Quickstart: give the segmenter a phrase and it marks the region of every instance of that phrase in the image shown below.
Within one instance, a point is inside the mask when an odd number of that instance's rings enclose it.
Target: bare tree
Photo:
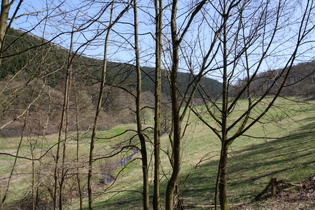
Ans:
[[[65,161],[66,161],[66,155],[67,149],[66,151],[68,137],[69,127],[69,118],[68,114],[69,104],[70,90],[72,79],[72,62],[75,55],[72,54],[73,48],[72,49],[74,33],[71,33],[70,46],[67,61],[67,65],[65,74],[64,93],[64,97],[62,109],[58,135],[58,140],[56,153],[55,166],[54,177],[55,181],[54,194],[54,208],[58,207],[57,206],[57,193],[59,196],[59,209],[63,209],[63,204],[62,200],[63,196],[63,190],[67,172]],[[61,160],[61,164],[59,163],[59,159],[62,154]],[[57,192],[58,186],[59,188],[59,195]],[[59,170],[61,170],[60,172],[59,174]],[[59,187],[58,185],[59,182]]]
[[[163,4],[163,0],[155,0],[155,14],[156,36],[155,65],[156,70],[155,71],[155,107],[154,124],[155,122],[154,129],[154,186],[154,191],[153,206],[155,210],[161,209],[160,192],[160,170],[161,164],[160,155],[161,145],[160,147],[161,142],[160,138],[161,134],[161,80],[162,68],[161,64],[162,64],[161,60],[162,52],[162,30],[163,26],[162,24]]]
[[[166,193],[166,209],[173,209],[175,206],[180,207],[181,204],[175,202],[175,197],[178,197],[177,193],[178,187],[178,180],[181,167],[181,141],[184,135],[185,129],[187,125],[185,125],[182,131],[182,123],[192,99],[202,77],[202,71],[198,73],[196,77],[192,77],[187,86],[183,91],[179,91],[178,84],[178,73],[180,66],[180,59],[181,61],[180,51],[184,46],[184,39],[187,32],[190,28],[194,19],[204,6],[207,1],[202,1],[192,7],[186,15],[187,22],[178,27],[177,25],[178,17],[177,18],[178,1],[174,0],[171,5],[171,16],[170,20],[171,34],[171,69],[169,75],[171,101],[172,123],[172,138],[171,142],[172,152],[171,160],[172,170],[172,174],[168,182]],[[181,31],[177,28],[183,29]]]
[[[148,174],[149,170],[147,156],[146,140],[145,136],[143,132],[142,123],[142,116],[141,112],[142,108],[141,98],[142,90],[142,76],[141,72],[140,53],[139,46],[138,33],[139,35],[138,28],[138,20],[137,1],[133,0],[134,22],[134,47],[136,62],[137,81],[136,106],[136,114],[137,132],[140,142],[141,147],[140,149],[142,158],[140,159],[142,160],[143,188],[142,195],[143,193],[143,209],[149,209],[149,191]]]
[[[3,54],[2,54],[5,38],[7,31],[10,27],[17,13],[20,9],[20,7],[23,1],[21,0],[17,2],[17,6],[14,9],[12,17],[9,18],[9,13],[10,9],[12,12],[12,10],[11,6],[17,1],[13,0],[9,1],[10,0],[5,0],[1,3],[0,22],[0,63],[1,63],[2,58]]]
[[[0,47],[1,53],[3,48],[5,33],[6,35],[7,25],[8,17],[11,4],[10,4],[8,0],[6,1],[2,1],[1,8],[0,25]],[[2,57],[2,52],[0,56]]]
[[[97,105],[94,122],[92,130],[90,145],[89,161],[88,180],[88,188],[89,204],[89,208],[93,210],[92,184],[93,168],[93,164],[94,158],[93,153],[95,141],[96,131],[97,131],[98,117],[102,106],[104,87],[105,89],[105,83],[107,68],[107,62],[108,42],[110,33],[114,24],[118,22],[121,17],[129,10],[130,6],[129,2],[114,20],[113,18],[114,2],[115,1],[113,1],[108,4],[111,6],[110,13],[110,19],[108,27],[106,29],[106,34],[104,42],[104,52],[102,72],[101,81],[99,92]]]
[[[204,11],[206,21],[211,19],[216,21],[208,21],[206,25],[209,27],[213,38],[209,46],[217,46],[209,49],[208,53],[203,58],[202,63],[208,63],[200,68],[208,67],[208,72],[218,72],[217,74],[222,80],[222,92],[219,103],[210,95],[206,89],[199,89],[203,96],[205,106],[207,107],[207,116],[211,116],[212,122],[205,119],[203,114],[199,113],[196,109],[192,109],[197,116],[212,130],[221,142],[221,150],[218,168],[217,183],[220,205],[220,209],[229,209],[227,194],[227,167],[229,148],[232,143],[247,131],[254,125],[260,122],[262,118],[274,104],[277,98],[279,97],[296,59],[301,53],[313,49],[312,45],[305,46],[305,44],[310,42],[310,34],[312,34],[314,29],[311,20],[314,16],[314,1],[309,1],[301,5],[301,13],[297,15],[296,19],[291,20],[290,17],[293,7],[292,3],[281,1],[263,1],[259,2],[255,1],[220,1],[218,4],[214,3],[210,3],[211,7],[207,9],[215,13]],[[280,68],[279,72],[259,96],[255,95],[257,86],[255,80],[259,72],[264,70],[269,63],[274,62],[273,57],[282,63],[271,68]],[[246,98],[246,110],[237,117],[232,116],[241,98]],[[233,87],[235,81],[240,77],[244,77],[242,85],[236,91]],[[295,33],[286,33],[290,28],[294,28]],[[213,57],[207,57],[211,52]]]
[[[99,92],[98,101],[95,116],[93,127],[90,144],[89,164],[88,177],[88,189],[89,205],[89,209],[93,209],[92,185],[93,167],[93,161],[94,157],[93,155],[94,149],[95,137],[97,129],[98,118],[100,110],[101,110],[103,93],[105,85],[105,81],[107,68],[107,60],[108,40],[110,33],[112,25],[112,20],[113,12],[114,2],[111,2],[111,9],[110,16],[109,27],[107,30],[106,36],[104,42],[104,53],[103,64],[103,68],[100,87]]]

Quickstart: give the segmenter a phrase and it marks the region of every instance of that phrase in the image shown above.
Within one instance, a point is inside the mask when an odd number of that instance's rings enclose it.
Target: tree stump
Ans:
[[[262,192],[257,195],[254,199],[254,201],[260,200],[263,195],[267,193],[270,188],[270,195],[272,196],[276,196],[280,191],[279,184],[284,182],[281,180],[279,181],[278,182],[276,178],[271,178],[268,184]]]

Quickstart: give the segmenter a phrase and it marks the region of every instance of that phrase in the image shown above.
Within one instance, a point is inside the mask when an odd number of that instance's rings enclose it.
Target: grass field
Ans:
[[[234,141],[229,152],[228,181],[228,187],[229,203],[236,203],[246,202],[254,198],[266,185],[272,177],[297,184],[310,176],[314,176],[315,160],[314,132],[315,124],[315,101],[301,100],[297,101],[292,98],[279,100],[274,108],[269,111],[264,118],[244,135]],[[111,130],[99,132],[94,156],[101,159],[94,162],[95,172],[94,205],[96,209],[141,209],[142,205],[141,194],[141,168],[140,153],[136,154],[126,167],[116,168],[112,173],[119,176],[114,183],[103,186],[97,186],[101,174],[100,167],[118,161],[130,153],[130,150],[111,158],[104,158],[130,142],[136,143],[137,139],[134,132],[129,130],[135,129],[135,125],[129,124],[119,126]],[[186,120],[189,124],[182,142],[182,153],[183,159],[179,187],[182,199],[185,205],[197,205],[213,204],[214,190],[220,146],[220,142],[209,129],[192,114]],[[30,192],[30,181],[32,172],[31,161],[22,159],[18,159],[10,190],[8,202],[20,199]],[[48,148],[56,142],[57,135],[53,135],[44,138],[36,139],[26,139],[22,141],[20,155],[30,156],[30,144],[36,140],[38,144],[35,150],[35,156],[39,156],[43,147]],[[1,188],[5,188],[5,179],[10,172],[14,159],[10,157],[1,155],[0,164]],[[80,164],[85,165],[89,146],[89,134],[81,134],[79,147],[80,153]],[[162,199],[164,199],[166,182],[170,174],[170,166],[167,155],[162,153]],[[19,142],[20,138],[11,138],[9,139],[1,139],[1,152],[7,152],[14,153]],[[76,147],[75,134],[71,134],[67,146],[67,162],[72,163],[76,161],[75,156]],[[52,174],[47,169],[52,163],[55,147],[41,161],[42,171],[46,170],[47,174]],[[150,152],[148,156],[150,163],[150,190],[153,190],[153,165],[152,144],[148,142],[147,147]],[[71,203],[66,205],[66,209],[77,209],[79,204],[78,198],[74,196]],[[165,133],[162,138],[162,145],[163,151],[168,151],[169,143],[168,137]],[[235,109],[235,116],[244,109],[241,102]],[[82,167],[80,171],[84,185],[86,172],[86,168]],[[115,138],[107,139],[111,136],[116,136]],[[147,136],[151,136],[150,129]]]

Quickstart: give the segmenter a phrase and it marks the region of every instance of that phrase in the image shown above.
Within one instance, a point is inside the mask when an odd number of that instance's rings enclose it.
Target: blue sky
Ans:
[[[63,31],[70,31],[72,27],[84,24],[83,27],[89,24],[89,20],[95,18],[103,8],[107,5],[106,3],[92,4],[87,4],[91,1],[81,1],[71,0],[62,5],[62,11],[71,11],[63,15],[63,17],[57,16],[51,19],[51,26],[47,35],[53,36]],[[132,9],[120,19],[120,23],[115,25],[110,36],[108,57],[111,61],[124,62],[128,62],[134,58],[134,52],[132,47],[133,41],[133,29],[131,24],[132,22]],[[87,29],[81,32],[75,33],[76,39],[77,47],[88,40],[93,38],[98,33],[103,31],[108,26],[110,6],[109,6],[99,20]],[[86,48],[81,48],[80,52],[84,49],[83,53],[89,56],[99,58],[103,58],[104,42],[105,32],[94,41]],[[153,53],[148,51],[148,45],[150,45],[149,49],[152,49],[152,38],[149,32],[154,33],[154,27],[145,26],[146,28],[143,27],[144,24],[140,23],[139,27],[144,35],[139,36],[141,49],[144,51],[143,55]],[[69,48],[70,36],[64,35],[59,40],[59,44]],[[114,20],[125,6],[123,5],[115,4],[114,17]],[[72,11],[73,5],[81,7],[79,11]],[[148,60],[147,65],[151,65],[149,57],[142,60]],[[66,19],[71,19],[68,22],[64,21]],[[75,18],[77,22],[71,22]],[[147,4],[146,1],[142,1]],[[57,13],[61,11],[56,11]],[[140,10],[140,15],[142,15]]]
[[[31,32],[38,36],[42,36],[48,40],[57,35],[67,31],[88,25],[90,19],[95,18],[106,4],[102,3],[98,3],[88,4],[92,1],[65,0],[67,1],[35,0],[24,0],[23,4],[19,13],[19,17],[12,26],[19,29],[26,31],[36,26]],[[213,31],[207,26],[206,21],[213,25],[217,24],[215,20],[210,20],[217,16],[210,16],[216,12],[212,11],[209,5],[209,11],[205,11],[197,17],[189,31],[185,37],[185,41],[181,53],[182,58],[181,67],[183,71],[188,68],[186,62],[191,62],[193,67],[198,67],[202,61],[200,59],[206,52],[214,35]],[[112,61],[133,63],[134,54],[133,47],[133,33],[132,22],[133,14],[130,10],[114,27],[110,37],[109,59]],[[262,70],[267,70],[279,68],[291,52],[292,46],[296,40],[292,33],[296,32],[298,26],[290,23],[300,15],[298,6],[293,7],[295,3],[292,3],[290,11],[286,13],[287,23],[283,20],[283,25],[275,43],[272,48],[268,61],[263,64]],[[142,58],[141,61],[143,66],[154,66],[154,54],[155,47],[153,36],[155,30],[153,14],[152,1],[148,0],[138,1],[142,8],[139,12],[140,49]],[[74,51],[80,47],[85,42],[90,39],[97,33],[102,31],[107,27],[109,18],[109,7],[104,13],[101,18],[90,27],[82,31],[75,33],[74,42]],[[99,58],[103,57],[104,34],[84,48],[80,48],[80,52],[92,57]],[[189,15],[189,1],[181,1],[179,8],[179,20],[178,28],[187,22],[184,15]],[[308,50],[307,54],[300,56],[298,62],[314,59],[314,48],[312,48],[313,42],[304,45],[301,52]],[[167,25],[169,18],[169,10],[166,9],[164,15],[165,26],[164,31],[165,35],[163,39],[164,43],[163,47],[167,50],[169,44],[169,25]],[[70,36],[68,32],[53,40],[55,43],[69,49],[70,43]],[[114,17],[116,17],[125,5],[116,5],[114,12]],[[170,62],[169,57],[169,52],[165,50],[165,67]],[[259,50],[253,48],[252,58],[255,58],[255,52],[259,58]],[[220,63],[220,59],[218,56],[213,65]],[[208,18],[204,20],[202,15],[208,15]],[[80,10],[74,10],[74,7],[81,7]],[[259,43],[254,47],[261,47]],[[309,39],[315,33],[311,33]],[[45,19],[46,15],[50,18]],[[60,7],[57,6],[62,2]]]

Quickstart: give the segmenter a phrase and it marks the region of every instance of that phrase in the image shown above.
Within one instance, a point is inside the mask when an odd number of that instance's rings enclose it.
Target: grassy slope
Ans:
[[[275,177],[293,183],[299,183],[310,175],[314,175],[313,169],[315,165],[315,148],[313,145],[313,133],[315,113],[315,108],[313,102],[297,103],[293,101],[281,99],[277,104],[279,105],[271,110],[264,119],[264,124],[260,124],[253,127],[247,134],[256,136],[257,138],[244,136],[236,140],[231,148],[230,154],[228,186],[230,203],[235,203],[247,201],[251,199],[260,192],[266,185],[271,177]],[[183,165],[180,185],[181,195],[184,200],[184,204],[209,204],[213,203],[214,188],[219,150],[219,142],[203,124],[199,122],[192,116],[190,119],[190,125],[183,143]],[[141,209],[141,177],[140,162],[137,160],[128,167],[128,172],[123,175],[115,187],[111,190],[102,189],[103,193],[98,196],[95,201],[95,205],[96,209],[131,209]],[[163,156],[163,169],[166,175],[169,175],[168,171],[169,167],[166,156]],[[165,146],[168,138],[164,136],[163,141]],[[164,189],[161,194],[164,196]]]
[[[314,101],[299,103],[288,100],[279,100],[279,106],[271,110],[263,120],[264,124],[255,125],[247,134],[262,138],[256,138],[245,136],[236,140],[231,148],[230,154],[228,186],[230,203],[236,203],[250,200],[261,191],[272,177],[295,183],[299,183],[307,177],[314,175],[315,157],[315,148],[313,144],[313,133],[315,113]],[[183,160],[180,185],[181,195],[184,200],[184,204],[209,204],[213,203],[214,188],[219,150],[219,142],[211,132],[191,114],[188,121],[190,123],[183,141]],[[135,159],[122,171],[116,169],[115,174],[120,173],[116,183],[103,187],[95,187],[95,209],[141,209],[141,167],[138,153]],[[102,139],[98,140],[95,152],[98,157],[111,151],[111,147],[127,137],[119,136],[111,140]],[[19,197],[12,197],[18,189],[21,197],[26,193],[22,188],[29,187],[29,182],[25,182],[30,176],[15,175],[14,184],[11,185],[11,198],[13,200]],[[13,153],[19,139],[14,137],[0,140],[1,152],[9,151]],[[116,135],[127,129],[135,128],[132,124],[122,125],[105,132],[100,132],[98,136],[111,136]],[[1,156],[1,178],[8,174],[13,162],[12,158]],[[119,160],[122,156],[110,159],[103,159],[95,162],[95,183],[100,175],[100,165]],[[170,166],[165,153],[162,158],[164,176],[162,176],[163,185],[162,196],[164,196],[165,176],[169,176]],[[89,137],[83,134],[80,147],[82,162],[87,153]],[[17,171],[30,172],[32,162],[20,159],[18,162]],[[56,138],[56,134],[43,139],[44,146],[52,145]],[[21,154],[29,154],[28,146],[31,139],[24,139]],[[69,138],[68,151],[75,151],[76,143]],[[165,134],[162,139],[163,149],[167,152],[168,139]],[[67,208],[74,209],[78,207],[78,201],[74,200]],[[153,165],[151,161],[150,181],[153,186]],[[74,157],[69,155],[69,162],[73,162]],[[132,137],[134,133],[128,132],[128,137]],[[48,164],[50,155],[44,161]],[[148,149],[152,151],[152,146],[148,144]],[[237,109],[242,110],[242,103]],[[152,153],[148,157],[152,159]]]

